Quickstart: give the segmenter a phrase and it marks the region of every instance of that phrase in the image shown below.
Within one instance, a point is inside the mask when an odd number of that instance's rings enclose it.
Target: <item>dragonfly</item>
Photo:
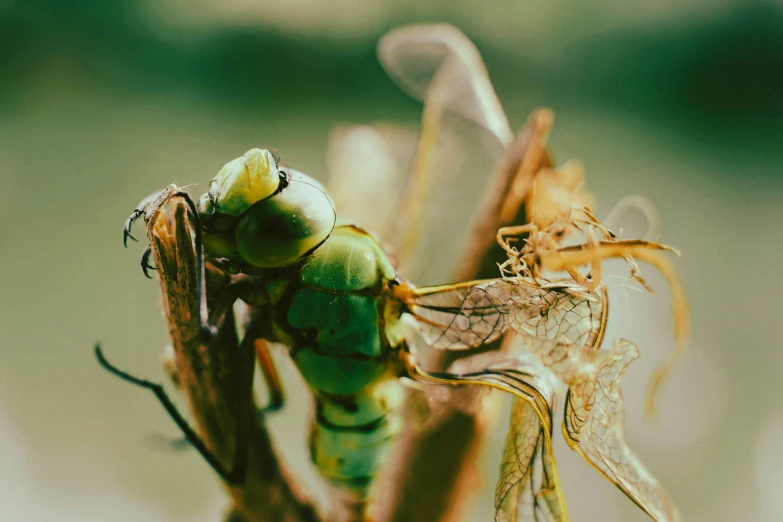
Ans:
[[[603,226],[585,205],[590,196],[581,189],[581,169],[573,163],[554,168],[548,150],[527,135],[514,139],[477,50],[463,34],[449,26],[411,26],[391,32],[381,41],[379,55],[386,69],[402,88],[426,103],[408,180],[395,197],[372,198],[380,204],[369,212],[361,192],[384,186],[384,180],[352,187],[362,163],[338,171],[327,189],[310,176],[282,164],[275,152],[257,147],[225,165],[197,200],[175,183],[143,200],[126,221],[124,240],[131,238],[131,225],[143,217],[152,243],[142,256],[143,270],[157,269],[165,286],[165,274],[181,273],[183,264],[193,264],[194,281],[187,312],[196,318],[199,341],[208,346],[233,327],[233,305],[240,301],[248,307],[238,354],[246,370],[234,387],[238,400],[232,415],[239,416],[231,466],[226,466],[177,410],[160,386],[125,372],[108,361],[98,345],[95,352],[104,367],[125,380],[152,390],[195,448],[230,487],[244,483],[253,418],[252,369],[256,360],[270,390],[269,411],[284,406],[283,386],[269,352],[269,343],[283,344],[314,395],[316,412],[311,427],[311,459],[326,481],[365,510],[373,498],[372,482],[383,466],[403,421],[400,412],[406,381],[449,387],[481,387],[503,391],[515,397],[495,502],[496,520],[569,520],[552,449],[553,415],[557,386],[567,385],[563,431],[568,444],[655,520],[678,520],[673,501],[625,443],[619,379],[639,349],[624,339],[608,349],[602,347],[607,328],[608,290],[601,276],[601,260],[618,257],[630,263],[632,276],[646,286],[634,261],[641,260],[657,266],[672,284],[676,318],[685,307],[674,268],[661,254],[674,249],[650,241],[620,239]],[[495,278],[419,287],[400,273],[405,260],[428,235],[422,228],[433,211],[425,206],[459,169],[446,167],[456,142],[481,138],[484,154],[501,158],[499,172],[514,172],[510,190],[501,196],[489,189],[490,204],[500,212],[492,225],[478,219],[465,238],[477,245],[495,241],[506,257]],[[488,352],[465,358],[446,371],[429,371],[421,363],[421,350],[473,350],[487,345],[512,332],[526,349],[516,352]],[[529,127],[539,137],[547,133],[552,119],[546,111],[536,113]],[[528,225],[497,227],[487,236],[487,227],[513,220],[524,207]],[[176,256],[166,255],[177,235],[188,244]],[[395,256],[378,237],[392,237],[399,248]],[[384,231],[387,214],[406,216]],[[384,147],[392,146],[387,134],[371,131]],[[581,242],[565,246],[565,239],[582,238]],[[410,270],[427,272],[425,263]],[[183,377],[172,367],[175,382]]]

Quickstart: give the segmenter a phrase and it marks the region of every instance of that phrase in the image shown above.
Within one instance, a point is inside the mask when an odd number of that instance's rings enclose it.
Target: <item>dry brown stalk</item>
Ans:
[[[160,208],[150,216],[147,231],[161,285],[163,304],[173,348],[173,361],[168,361],[180,392],[186,399],[198,433],[206,445],[228,470],[234,465],[235,444],[241,431],[246,430],[249,446],[245,461],[241,456],[236,462],[247,465],[245,480],[240,485],[227,487],[234,504],[229,520],[253,522],[316,522],[322,520],[310,500],[290,475],[278,456],[263,420],[256,415],[251,390],[254,365],[254,347],[240,344],[235,328],[233,312],[229,311],[211,342],[204,343],[200,334],[199,304],[196,299],[198,278],[196,261],[186,205],[179,197],[164,203],[166,190],[152,208]],[[228,277],[217,269],[207,269],[208,306],[218,301],[226,286]]]

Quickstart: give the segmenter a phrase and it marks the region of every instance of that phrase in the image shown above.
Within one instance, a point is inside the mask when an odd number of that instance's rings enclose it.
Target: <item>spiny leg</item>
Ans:
[[[183,433],[188,443],[196,449],[219,476],[227,483],[231,485],[241,484],[244,479],[244,469],[238,473],[236,469],[227,470],[219,460],[211,451],[178,410],[166,393],[163,385],[136,377],[116,367],[106,359],[101,348],[100,343],[96,343],[94,350],[98,362],[109,372],[125,381],[145,389],[151,390],[161,404]]]
[[[155,201],[158,197],[165,189],[154,192],[139,202],[136,207],[125,221],[123,229],[123,244],[127,249],[127,240],[130,239],[136,242],[139,242],[131,233],[131,229],[134,223],[141,217],[146,215],[147,210]]]
[[[125,244],[128,237],[135,240],[130,232],[133,223],[143,215],[146,222],[154,221],[163,207],[174,197],[181,197],[186,203],[189,217],[193,222],[192,228],[194,236],[194,246],[196,253],[196,268],[198,280],[196,287],[196,297],[199,304],[200,330],[203,339],[206,343],[216,334],[217,329],[210,325],[206,299],[206,277],[205,272],[204,249],[202,239],[202,228],[197,206],[188,192],[182,190],[173,183],[165,189],[156,192],[148,196],[141,201],[127,219],[125,223],[123,240]]]
[[[142,199],[126,220],[123,229],[123,244],[127,249],[127,240],[130,239],[137,242],[138,240],[132,235],[131,230],[134,223],[143,216],[146,223],[157,217],[157,214],[164,205],[173,197],[178,196],[183,198],[187,202],[189,210],[189,214],[196,223],[196,233],[198,236],[196,243],[198,246],[201,242],[200,237],[200,224],[197,209],[189,194],[181,190],[175,185],[170,185],[165,189],[159,190]],[[149,263],[152,253],[151,247],[148,246],[145,250],[142,255],[140,264],[145,277],[151,278],[149,271],[158,269]],[[203,274],[203,258],[201,262],[202,268],[198,271]]]
[[[181,448],[183,444],[187,444],[195,448],[222,479],[231,486],[243,484],[247,471],[247,459],[249,452],[249,441],[252,424],[252,389],[254,354],[252,348],[256,339],[250,335],[245,335],[239,349],[246,359],[239,364],[241,368],[246,369],[239,385],[247,393],[241,393],[242,401],[238,408],[239,412],[237,419],[234,453],[231,469],[226,469],[220,461],[192,428],[169,398],[161,384],[136,377],[116,367],[105,358],[99,343],[95,344],[95,355],[101,365],[111,373],[130,383],[152,391],[183,433],[185,441],[179,440],[171,441],[171,446]]]
[[[266,383],[269,389],[270,401],[267,406],[259,410],[259,413],[264,414],[273,413],[280,410],[284,405],[285,396],[282,381],[269,351],[268,346],[262,338],[258,337],[248,337],[247,341],[243,345],[254,343],[260,367]],[[149,438],[159,447],[163,445],[168,449],[179,451],[190,448],[190,444],[187,438],[173,438],[160,434],[155,434]],[[248,331],[254,331],[252,325],[245,330]],[[175,382],[177,382],[176,376],[170,375]],[[253,366],[252,363],[247,366]]]
[[[254,349],[255,341],[254,333],[249,330],[243,338],[239,347],[241,359],[239,366],[242,372],[239,376],[240,381],[238,385],[240,390],[235,438],[233,463],[232,468],[238,477],[244,478],[247,472],[250,444],[250,439],[255,418],[253,407],[253,386],[255,355]]]
[[[230,485],[241,484],[246,474],[252,418],[252,384],[254,361],[253,339],[246,335],[239,347],[246,360],[240,366],[245,370],[239,385],[247,393],[241,392],[242,399],[237,420],[233,465],[230,471],[226,469],[187,423],[167,396],[162,385],[140,379],[120,370],[109,363],[102,354],[100,346],[96,345],[96,355],[100,363],[109,371],[127,381],[153,391],[169,414],[181,429],[189,443],[194,446],[216,472]],[[143,215],[148,223],[157,219],[158,213],[172,197],[181,197],[186,203],[187,213],[192,220],[197,278],[195,287],[196,299],[199,304],[199,326],[202,342],[207,343],[211,342],[217,333],[217,328],[210,324],[206,300],[206,280],[204,254],[198,210],[190,195],[172,184],[165,189],[145,198],[126,221],[124,240],[130,237],[130,228],[135,220]],[[144,253],[143,262],[148,259],[148,254]]]
[[[212,307],[209,312],[208,323],[212,325],[221,325],[227,315],[233,308],[234,303],[242,296],[244,290],[251,292],[253,291],[253,283],[242,280],[238,280],[230,283],[225,287],[222,294],[217,299],[213,299]]]
[[[151,270],[158,270],[155,266],[150,263],[150,258],[152,254],[152,249],[149,245],[144,251],[141,257],[140,265],[144,274],[148,279],[152,278],[148,271]]]
[[[280,410],[284,406],[285,396],[281,380],[267,343],[259,333],[252,337],[254,343],[257,360],[261,371],[269,390],[269,404],[261,410],[261,413],[272,413]],[[242,294],[244,288],[248,288],[252,292],[252,283],[241,280],[230,284],[226,287],[223,295],[219,298],[210,311],[209,323],[215,325],[221,324],[225,317],[236,301]],[[257,331],[261,325],[257,325],[255,316],[251,316],[246,327],[246,337],[251,336],[251,332]]]
[[[143,215],[143,211],[140,211],[136,208],[126,220],[123,229],[123,244],[126,249],[127,247],[127,241],[129,238],[135,242],[139,241],[131,234],[131,230],[133,223]]]
[[[256,355],[262,374],[269,389],[269,403],[260,411],[263,413],[272,413],[281,410],[285,403],[285,395],[280,376],[270,352],[269,347],[266,341],[260,338],[255,340]]]
[[[281,379],[275,363],[271,355],[269,346],[262,333],[264,331],[267,319],[265,314],[253,313],[252,308],[245,327],[245,335],[243,342],[253,347],[257,361],[269,393],[269,403],[258,412],[262,414],[273,413],[283,408],[285,401],[285,395]],[[238,298],[241,284],[229,285],[227,294],[233,295],[234,300]]]

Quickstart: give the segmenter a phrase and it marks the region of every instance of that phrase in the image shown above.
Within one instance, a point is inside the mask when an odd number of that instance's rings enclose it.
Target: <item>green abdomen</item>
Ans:
[[[386,301],[381,294],[395,274],[386,256],[373,238],[351,227],[338,227],[327,241],[299,267],[297,281],[293,283],[284,317],[278,318],[277,327],[289,335],[293,359],[315,394],[317,412],[311,436],[312,459],[323,475],[335,485],[352,490],[364,497],[371,479],[382,464],[392,438],[400,428],[397,410],[402,398],[401,386],[390,364],[396,342],[397,319],[385,313]]]

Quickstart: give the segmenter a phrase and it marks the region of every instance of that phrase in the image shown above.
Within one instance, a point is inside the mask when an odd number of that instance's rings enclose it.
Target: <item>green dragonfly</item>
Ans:
[[[377,169],[359,161],[336,171],[329,191],[312,177],[280,164],[280,157],[266,149],[252,149],[224,166],[197,201],[175,184],[143,200],[126,222],[125,239],[131,238],[131,224],[144,217],[151,239],[173,220],[184,221],[196,275],[192,312],[197,315],[202,343],[213,343],[232,316],[237,300],[250,308],[240,345],[252,347],[249,366],[254,355],[271,390],[271,409],[283,407],[282,385],[269,353],[268,343],[284,344],[315,397],[316,413],[311,426],[311,458],[325,480],[362,506],[371,501],[373,483],[403,422],[400,412],[405,380],[434,385],[483,387],[502,390],[515,397],[496,498],[496,520],[568,520],[552,449],[552,415],[558,382],[568,385],[563,433],[570,446],[655,520],[678,520],[673,501],[625,443],[619,379],[639,350],[625,339],[602,350],[608,316],[608,290],[599,273],[603,258],[625,257],[640,282],[634,258],[656,265],[672,283],[680,326],[685,308],[674,270],[661,254],[670,248],[652,242],[618,239],[583,206],[588,200],[578,166],[570,163],[555,169],[545,147],[532,147],[530,135],[514,139],[477,50],[460,32],[449,26],[411,26],[389,33],[380,44],[380,59],[398,85],[425,103],[422,127],[406,185],[390,182],[391,192],[382,192],[388,177],[376,162],[393,161],[391,129],[364,129],[364,141],[345,145],[349,151],[370,147]],[[465,241],[497,241],[507,258],[496,278],[418,287],[401,274],[417,245],[434,239],[425,224],[434,218],[450,220],[447,197],[441,205],[429,206],[471,163],[455,160],[460,141],[471,143],[516,176],[508,194],[488,193],[504,217],[489,225],[462,226]],[[242,484],[247,468],[247,426],[237,436],[232,467],[226,467],[185,421],[159,386],[132,376],[110,364],[96,346],[99,362],[118,376],[153,390],[193,445],[229,485]],[[427,371],[420,362],[420,350],[471,350],[491,343],[512,332],[525,349],[514,352],[487,352],[461,360],[446,372]],[[166,245],[160,238],[142,256],[142,268],[178,271],[157,254],[154,268],[149,258]],[[544,110],[530,120],[534,134],[545,135],[552,119]],[[521,227],[500,227],[525,207],[529,223]],[[222,274],[219,298],[210,298],[209,272]],[[408,267],[427,278],[428,265]],[[175,201],[182,201],[175,216],[166,211]],[[253,373],[241,386],[249,397]],[[576,245],[564,246],[565,239],[582,239]],[[397,254],[389,254],[388,243],[397,245]],[[583,266],[593,267],[590,275],[583,274]]]

